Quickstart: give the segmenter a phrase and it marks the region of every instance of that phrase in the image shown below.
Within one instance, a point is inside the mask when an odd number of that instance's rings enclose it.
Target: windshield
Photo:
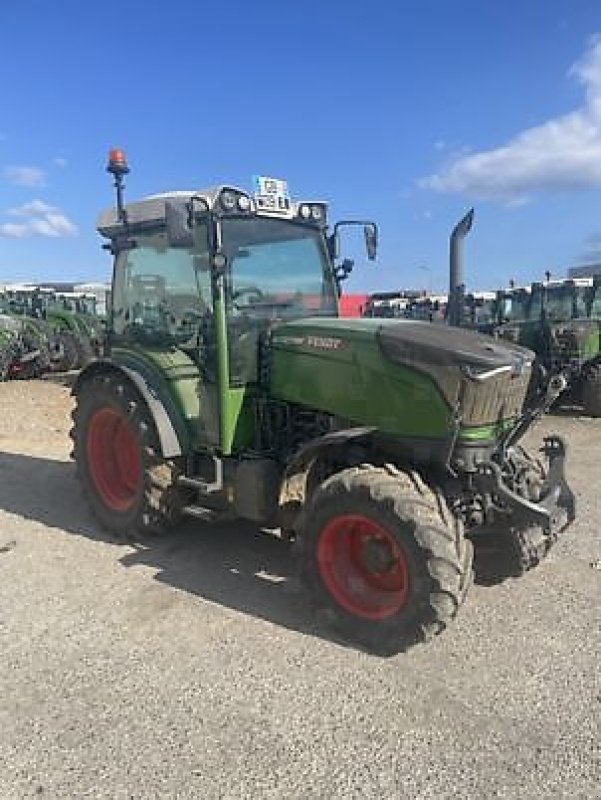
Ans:
[[[601,285],[595,287],[592,291],[592,300],[590,304],[590,310],[588,315],[593,319],[601,320]]]
[[[572,286],[559,286],[557,287],[547,287],[545,301],[545,310],[548,319],[552,321],[560,321],[569,320],[574,317],[574,290]]]
[[[232,384],[237,385],[255,381],[257,377],[257,351],[260,335],[278,322],[312,316],[337,316],[337,295],[330,265],[321,231],[311,227],[285,221],[261,218],[243,219],[238,218],[223,221],[223,248],[228,260],[226,300],[230,347],[230,377]]]
[[[528,318],[531,302],[531,295],[525,291],[517,291],[514,293],[505,295],[501,300],[501,317],[503,322],[519,322],[524,321]]]
[[[59,299],[61,305],[63,309],[72,312],[82,314],[95,315],[95,298],[85,297],[73,297],[61,296]]]
[[[255,218],[223,221],[224,248],[230,266],[229,273],[228,310],[234,314],[241,311],[256,317],[285,318],[314,315],[337,315],[336,294],[321,233],[316,229],[280,220]]]
[[[495,322],[496,306],[496,299],[468,298],[467,309],[467,317],[473,325],[490,325]]]
[[[574,316],[578,319],[584,318],[588,316],[588,307],[590,303],[590,287],[584,286],[575,286],[573,290],[574,294]]]

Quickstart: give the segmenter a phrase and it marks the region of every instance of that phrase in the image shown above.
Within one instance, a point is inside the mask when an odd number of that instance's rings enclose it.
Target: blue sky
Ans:
[[[358,260],[348,288],[357,291],[419,286],[441,289],[446,285],[449,231],[470,204],[476,207],[476,224],[466,246],[467,282],[474,289],[539,278],[546,269],[561,275],[568,266],[601,256],[601,39],[601,9],[597,0],[488,0],[397,2],[234,0],[223,3],[83,0],[6,0],[0,4],[0,58],[3,76],[0,109],[0,280],[108,278],[111,262],[93,229],[98,211],[112,202],[110,182],[104,170],[107,149],[115,144],[126,148],[132,168],[126,187],[129,198],[167,189],[198,187],[223,180],[250,187],[253,173],[287,177],[293,196],[329,199],[333,217],[368,216],[381,224],[381,248],[377,265],[365,264],[358,238],[349,238],[345,249]]]

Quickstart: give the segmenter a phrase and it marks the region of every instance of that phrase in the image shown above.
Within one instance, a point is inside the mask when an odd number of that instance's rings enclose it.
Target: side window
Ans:
[[[574,315],[576,319],[583,318],[587,316],[587,297],[585,291],[579,288],[575,288],[574,307]]]
[[[193,335],[203,317],[212,312],[212,300],[208,256],[206,229],[202,228],[198,231],[197,246],[191,249],[169,247],[164,232],[136,237],[137,247],[122,251],[116,258],[113,311],[113,325],[116,335],[125,335],[135,338],[150,338],[183,343]]]

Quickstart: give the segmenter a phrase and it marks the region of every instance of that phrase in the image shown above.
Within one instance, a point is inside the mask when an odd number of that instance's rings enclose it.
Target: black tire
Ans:
[[[104,527],[121,539],[137,539],[139,534],[158,533],[166,531],[178,520],[186,493],[175,483],[181,471],[179,462],[162,458],[155,428],[146,406],[133,387],[128,385],[116,374],[105,373],[95,376],[85,383],[78,392],[75,409],[72,414],[73,426],[70,434],[74,444],[72,456],[75,460],[77,474],[93,513]],[[122,492],[124,496],[123,503],[107,502],[107,492],[98,478],[98,458],[92,445],[92,436],[102,435],[100,441],[108,438],[101,431],[91,432],[103,415],[119,422],[135,449],[137,462],[134,470],[137,474]],[[110,450],[116,473],[130,471],[125,480],[131,477],[131,457],[128,464],[122,453],[123,447],[116,447]]]
[[[584,413],[592,417],[601,417],[601,363],[595,363],[588,368],[583,379],[583,399]]]
[[[79,361],[79,352],[77,340],[74,334],[69,331],[64,330],[56,333],[53,338],[53,343],[55,350],[60,350],[60,357],[54,361],[54,369],[60,371],[70,371],[77,368]]]
[[[379,467],[361,465],[338,473],[329,478],[317,489],[301,515],[298,540],[302,578],[318,608],[343,636],[380,655],[392,655],[442,632],[457,614],[471,583],[473,550],[470,542],[464,537],[461,523],[451,515],[443,499],[425,484],[417,474],[402,472],[390,465]],[[349,606],[348,596],[356,590],[363,578],[351,573],[365,570],[372,539],[362,543],[361,559],[367,559],[357,569],[352,555],[345,557],[350,566],[347,587],[333,591],[331,587],[335,570],[324,555],[324,539],[331,536],[332,526],[350,516],[354,519],[367,519],[385,533],[390,556],[396,550],[402,560],[406,586],[394,591],[405,599],[397,610],[395,597],[391,593],[390,612],[378,617],[382,605],[369,609],[370,618],[365,617],[367,605],[358,612]],[[375,569],[367,565],[368,576],[365,580],[368,595],[373,589],[368,585],[374,576],[380,581],[394,575],[400,568],[391,561],[382,570],[382,546],[378,544]],[[389,588],[385,587],[377,598],[386,597]]]
[[[76,336],[75,339],[77,351],[77,360],[76,367],[81,370],[96,358],[94,350],[89,340],[80,336]]]
[[[0,381],[8,380],[10,367],[14,360],[11,345],[4,347],[0,347]]]

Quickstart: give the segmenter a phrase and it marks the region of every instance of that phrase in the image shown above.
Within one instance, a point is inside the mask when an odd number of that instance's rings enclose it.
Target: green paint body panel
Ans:
[[[355,425],[374,427],[393,436],[447,441],[456,432],[460,441],[477,444],[493,441],[512,424],[512,420],[500,420],[487,424],[456,429],[455,409],[451,408],[431,376],[416,369],[391,362],[381,351],[375,333],[389,321],[378,319],[361,320],[311,318],[279,325],[272,337],[269,395],[273,398],[332,414]],[[228,455],[239,453],[253,446],[255,421],[254,400],[259,389],[252,385],[219,391],[217,384],[204,383],[199,369],[190,356],[175,348],[153,348],[130,345],[126,348],[113,347],[112,357],[115,362],[140,373],[162,401],[174,425],[184,452],[198,449]]]
[[[75,317],[72,313],[60,310],[49,308],[46,312],[46,318],[49,324],[54,328],[58,330],[65,330],[77,333],[81,331],[81,329]]]
[[[473,427],[463,427],[459,429],[458,439],[460,442],[471,443],[483,443],[493,441],[497,439],[504,433],[508,431],[514,424],[514,419],[503,420],[496,424],[492,425]]]
[[[184,453],[194,450],[205,450],[226,455],[249,447],[252,443],[254,419],[249,399],[253,394],[247,389],[228,389],[220,404],[217,386],[203,381],[198,367],[187,354],[176,348],[156,348],[142,347],[130,344],[127,348],[113,347],[110,359],[116,364],[135,371],[140,374],[162,402],[174,426]],[[220,439],[220,407],[225,409],[224,425],[225,439]]]
[[[222,452],[227,455],[245,450],[252,446],[254,435],[254,417],[252,405],[252,400],[254,393],[250,388],[236,388],[225,391],[225,423],[223,427],[225,435],[221,445]]]
[[[153,348],[130,345],[125,349],[114,347],[111,352],[111,359],[117,364],[138,372],[153,389],[163,404],[174,426],[184,452],[200,447],[210,449],[219,447],[219,413],[216,387],[202,384],[198,367],[187,354],[177,348]]]
[[[589,360],[598,356],[601,355],[601,321],[597,321],[597,325],[592,327],[585,337],[582,346],[582,354],[585,360]]]
[[[270,397],[334,415],[350,425],[369,426],[392,436],[427,439],[448,443],[454,435],[467,444],[482,444],[495,441],[512,423],[514,419],[493,419],[485,423],[457,428],[456,408],[451,407],[432,376],[415,368],[391,361],[382,351],[376,334],[385,324],[398,325],[397,320],[365,319],[308,318],[278,325],[272,332],[269,387],[250,385],[220,390],[219,383],[205,383],[198,366],[189,355],[174,347],[152,347],[130,344],[126,348],[114,347],[111,355],[115,362],[140,373],[162,401],[179,436],[183,452],[202,450],[228,456],[253,447],[255,421],[254,402],[259,392],[267,391]]]
[[[376,427],[380,430],[395,435],[446,439],[454,426],[454,412],[446,403],[432,378],[415,370],[391,363],[382,353],[376,339],[376,332],[388,321],[380,319],[307,319],[282,325],[274,334],[273,341],[270,394],[274,397],[325,411],[357,424]],[[294,339],[302,340],[313,337],[317,346],[295,344]],[[339,339],[342,345],[332,345]]]

